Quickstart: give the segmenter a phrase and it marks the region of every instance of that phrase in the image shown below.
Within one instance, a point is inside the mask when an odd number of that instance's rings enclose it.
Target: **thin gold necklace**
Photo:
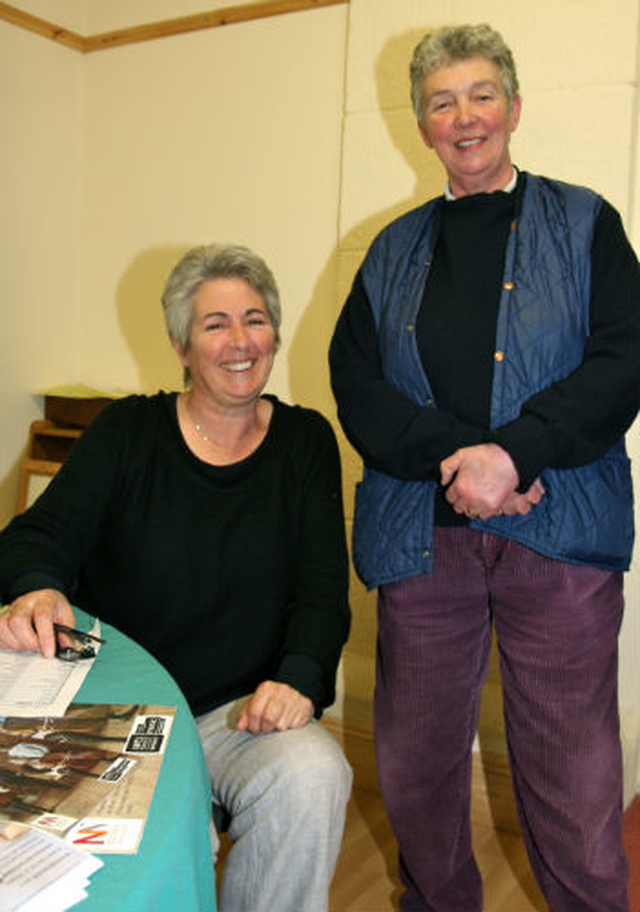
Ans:
[[[220,443],[208,435],[202,424],[196,420],[189,405],[187,400],[185,398],[185,408],[188,414],[189,418],[195,429],[198,435],[206,444],[225,448]],[[255,432],[256,428],[247,435],[247,438],[251,436]]]
[[[192,422],[196,431],[201,438],[205,443],[215,443],[204,431],[201,424],[192,418]]]
[[[201,423],[196,420],[189,405],[188,400],[185,399],[185,408],[189,418],[197,433],[204,442],[208,444],[216,444],[215,440],[208,436]]]
[[[205,443],[215,443],[215,441],[212,441],[202,429],[202,427],[200,423],[194,421],[194,426],[196,431]]]

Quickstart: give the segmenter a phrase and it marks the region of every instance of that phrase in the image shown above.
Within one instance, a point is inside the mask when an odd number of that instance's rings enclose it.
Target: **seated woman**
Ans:
[[[245,247],[211,245],[190,250],[174,267],[162,296],[168,333],[188,379],[185,392],[126,397],[109,406],[83,434],[60,472],[29,511],[15,518],[0,536],[0,596],[9,606],[0,617],[0,646],[41,651],[46,657],[55,654],[54,622],[74,625],[71,602],[125,631],[156,656],[180,684],[195,714],[210,772],[214,801],[227,812],[232,844],[218,896],[220,910],[325,910],[342,833],[352,774],[337,744],[316,720],[333,700],[336,668],[349,629],[348,564],[344,530],[339,455],[331,425],[319,414],[263,394],[279,343],[280,305],[276,284],[265,262]]]

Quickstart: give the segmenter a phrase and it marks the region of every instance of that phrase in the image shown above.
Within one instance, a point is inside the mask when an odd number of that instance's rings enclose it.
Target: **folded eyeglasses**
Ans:
[[[70,640],[72,644],[63,645],[57,641],[55,656],[65,662],[75,662],[84,659],[88,659],[95,658],[97,652],[91,642],[105,643],[105,640],[92,634],[84,632],[62,624],[54,623],[55,634],[62,633]]]

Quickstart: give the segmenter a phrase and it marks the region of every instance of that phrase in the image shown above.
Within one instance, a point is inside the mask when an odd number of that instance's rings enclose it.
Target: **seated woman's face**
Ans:
[[[184,366],[189,367],[194,391],[209,396],[222,408],[244,406],[259,397],[270,375],[276,350],[275,333],[262,297],[243,279],[234,277],[213,279],[203,284],[195,295],[189,351],[178,353]]]

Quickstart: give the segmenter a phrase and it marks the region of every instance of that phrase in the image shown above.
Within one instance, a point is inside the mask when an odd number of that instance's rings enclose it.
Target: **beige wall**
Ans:
[[[303,399],[323,408],[329,397],[325,363],[326,340],[333,310],[334,288],[327,285],[326,266],[336,242],[341,117],[346,8],[339,6],[127,47],[93,55],[88,62],[86,134],[87,179],[84,198],[85,234],[83,286],[86,290],[80,325],[80,370],[87,382],[150,390],[179,383],[178,364],[166,341],[158,307],[161,285],[178,254],[195,244],[213,240],[244,242],[265,256],[279,281],[284,308],[283,345],[269,386],[284,397]],[[316,322],[319,333],[303,354],[296,342],[302,320]]]
[[[79,293],[81,195],[84,166],[83,108],[85,63],[79,55],[0,21],[0,121],[3,127],[0,148],[0,195],[1,205],[0,282],[1,288],[0,317],[0,524],[15,511],[18,464],[30,420],[40,416],[40,403],[32,394],[44,385],[74,377],[76,366]]]
[[[164,335],[159,296],[166,275],[179,254],[192,245],[217,240],[247,243],[265,256],[279,280],[283,302],[283,345],[270,382],[272,392],[328,410],[330,398],[325,357],[336,295],[331,265],[336,238],[347,7],[341,5],[128,46],[85,56],[0,21],[2,156],[3,243],[0,247],[2,357],[0,361],[0,524],[15,511],[18,465],[31,419],[40,416],[41,400],[33,393],[56,382],[77,381],[116,390],[146,391],[177,386],[181,374]],[[198,12],[216,5],[188,0],[95,3],[84,0],[17,0],[23,10],[84,33]]]
[[[2,156],[3,241],[0,251],[2,357],[0,361],[0,523],[14,512],[17,467],[29,422],[40,410],[36,389],[68,379],[134,391],[176,386],[180,377],[163,334],[157,295],[171,263],[188,245],[216,239],[245,241],[264,254],[279,278],[285,307],[284,342],[270,387],[284,398],[312,404],[333,415],[326,370],[326,348],[336,314],[371,237],[390,218],[442,189],[442,169],[420,142],[409,106],[406,73],[411,49],[425,28],[443,23],[486,20],[500,28],[515,51],[524,99],[523,117],[512,148],[521,167],[590,185],[604,193],[620,210],[638,248],[638,0],[544,0],[440,0],[351,0],[351,4],[295,14],[81,56],[0,21]],[[88,34],[207,10],[227,3],[185,0],[14,0],[22,9]],[[374,599],[353,579],[354,628],[341,670],[342,686],[334,712],[362,725],[370,723],[375,629]],[[628,611],[622,638],[621,694],[627,732],[638,722],[638,558],[627,582]],[[343,441],[348,516],[361,465]],[[638,483],[638,428],[631,439]]]
[[[38,17],[48,22],[80,34],[86,34],[88,30],[88,21],[93,7],[97,5],[86,0],[17,0],[10,5],[32,16]],[[101,6],[109,6],[108,3]]]

